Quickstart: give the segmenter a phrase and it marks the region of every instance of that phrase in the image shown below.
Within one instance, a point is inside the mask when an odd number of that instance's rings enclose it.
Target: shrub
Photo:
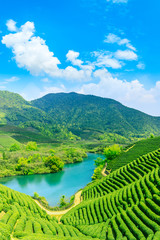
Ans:
[[[32,141],[30,142],[28,142],[26,148],[27,151],[35,151],[39,148],[37,148],[37,143]]]

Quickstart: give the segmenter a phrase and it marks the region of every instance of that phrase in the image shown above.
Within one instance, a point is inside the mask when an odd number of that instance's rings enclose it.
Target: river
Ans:
[[[40,174],[36,175],[7,177],[0,179],[0,183],[10,188],[23,193],[33,196],[36,191],[40,196],[44,196],[48,202],[50,206],[56,206],[58,203],[61,196],[64,195],[69,198],[88,183],[91,181],[91,177],[95,168],[94,164],[94,160],[98,157],[104,158],[102,155],[89,153],[87,158],[85,158],[83,162],[71,164],[66,164],[62,172],[55,173],[49,174]]]

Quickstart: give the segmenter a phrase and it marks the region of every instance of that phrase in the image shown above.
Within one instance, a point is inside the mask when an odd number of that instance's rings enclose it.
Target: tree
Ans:
[[[3,158],[3,160],[6,160],[6,153],[4,151],[2,154]]]
[[[15,143],[16,144],[12,144],[9,150],[11,152],[15,151],[20,150],[20,146],[19,145]]]
[[[27,143],[26,150],[29,151],[35,151],[39,148],[37,148],[37,143],[32,141],[31,141]]]
[[[36,192],[34,192],[34,198],[39,198],[40,197],[38,193]]]
[[[67,201],[65,195],[62,195],[61,199],[60,197],[60,202],[59,206],[62,207],[66,206],[67,205]]]
[[[154,134],[152,132],[150,135],[150,138],[154,138]]]
[[[54,155],[52,155],[47,157],[46,157],[44,161],[45,161],[45,165],[51,169],[51,172],[57,172],[63,169],[64,165],[63,161],[61,160],[62,159]]]
[[[106,160],[99,157],[95,160],[95,166],[97,167],[101,165],[104,165],[105,161]]]
[[[119,145],[118,144],[114,144],[114,145],[107,147],[104,149],[104,154],[106,158],[105,161],[108,163],[116,157],[121,153],[121,149]]]

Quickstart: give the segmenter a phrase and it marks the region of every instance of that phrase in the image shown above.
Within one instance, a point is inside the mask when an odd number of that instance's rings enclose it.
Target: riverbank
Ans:
[[[34,200],[37,204],[42,209],[45,211],[46,211],[46,213],[52,216],[55,216],[58,220],[59,222],[61,218],[61,217],[69,211],[74,207],[81,203],[82,199],[81,194],[82,194],[82,190],[81,190],[75,194],[74,204],[69,208],[65,210],[58,211],[54,211],[48,210],[39,203],[39,201],[34,199]]]
[[[84,187],[91,181],[91,177],[95,169],[94,160],[99,157],[103,157],[103,155],[89,153],[87,158],[85,158],[82,162],[73,164],[65,164],[63,171],[56,173],[32,175],[8,177],[0,179],[0,183],[10,188],[15,190],[26,194],[34,197],[34,192],[37,192],[39,196],[44,196],[50,206],[55,206],[59,205],[59,201],[64,194],[67,200],[72,196],[78,191]]]

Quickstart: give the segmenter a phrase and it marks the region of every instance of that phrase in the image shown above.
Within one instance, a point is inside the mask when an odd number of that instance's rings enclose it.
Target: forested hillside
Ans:
[[[139,111],[126,107],[115,100],[88,95],[84,95],[75,93],[59,93],[57,94],[49,94],[45,96],[40,99],[35,100],[31,102],[32,105],[46,112],[52,117],[54,122],[58,124],[62,124],[66,126],[71,129],[75,134],[81,134],[80,131],[90,130],[94,132],[96,130],[102,132],[108,132],[115,133],[119,134],[123,136],[127,136],[131,134],[139,135],[144,134],[148,134],[152,132],[156,134],[160,133],[160,118],[150,116]]]
[[[0,91],[0,123],[14,126],[18,126],[22,128],[29,128],[35,132],[40,133],[53,139],[70,139],[75,140],[80,138],[83,139],[96,139],[100,140],[112,138],[112,142],[126,142],[127,138],[131,141],[138,138],[147,137],[152,133],[156,135],[160,134],[160,117],[153,117],[136,110],[129,108],[114,100],[90,95],[85,95],[74,93],[65,93],[49,94],[39,99],[29,102],[23,99],[20,95],[6,91]]]

